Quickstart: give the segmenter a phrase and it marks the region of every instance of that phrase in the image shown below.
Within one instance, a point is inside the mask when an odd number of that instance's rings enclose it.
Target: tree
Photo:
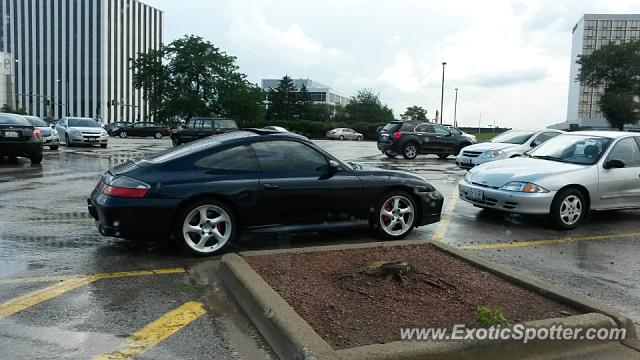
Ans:
[[[339,117],[344,117],[343,121],[352,122],[387,123],[394,120],[393,112],[389,107],[381,102],[378,94],[369,89],[365,89],[357,91],[356,95],[351,97],[349,102],[344,109],[344,113],[340,113]]]
[[[270,89],[268,95],[270,103],[269,110],[269,117],[275,119],[289,119],[296,113],[297,97],[297,90],[292,79],[286,74],[280,81],[276,89]]]
[[[26,110],[22,108],[13,109],[12,107],[7,104],[2,104],[4,105],[0,108],[0,112],[17,114],[22,115],[27,115]]]
[[[297,95],[297,114],[300,118],[307,119],[309,118],[311,109],[310,108],[313,103],[313,100],[311,94],[308,90],[305,84],[303,83]]]
[[[623,130],[625,124],[637,124],[640,119],[640,103],[637,98],[640,94],[640,41],[619,44],[609,44],[595,51],[591,55],[580,55],[577,62],[580,66],[578,78],[583,84],[593,87],[603,87],[604,91],[599,102],[600,109],[612,127]]]
[[[407,121],[428,121],[427,116],[427,110],[419,106],[410,106],[412,107],[408,107],[404,113],[400,115],[402,120]]]
[[[246,80],[246,75],[239,72],[235,62],[236,58],[225,53],[211,43],[197,36],[187,35],[174,41],[158,50],[140,54],[131,62],[134,73],[134,87],[143,90],[144,98],[150,102],[152,115],[165,119],[176,117],[188,119],[195,116],[203,116],[222,115],[244,120],[262,116],[262,91]]]

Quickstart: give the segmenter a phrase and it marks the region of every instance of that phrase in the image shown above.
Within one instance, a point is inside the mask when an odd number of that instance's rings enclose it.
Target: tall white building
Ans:
[[[148,112],[147,104],[142,100],[142,92],[134,89],[132,83],[132,72],[129,59],[135,58],[136,54],[161,47],[163,32],[163,12],[136,0],[0,0],[0,9],[4,20],[0,26],[0,51],[12,53],[15,78],[15,92],[19,107],[23,107],[31,115],[56,118],[66,115],[98,118],[106,122],[143,120]]]
[[[585,14],[573,28],[567,116],[566,122],[553,125],[552,128],[567,129],[578,127],[587,127],[595,129],[605,129],[609,127],[598,105],[599,100],[604,90],[600,87],[589,87],[576,80],[579,70],[579,66],[576,62],[579,55],[588,55],[608,44],[613,43],[619,44],[634,40],[640,40],[640,14]]]
[[[326,104],[344,106],[349,102],[349,98],[339,94],[330,87],[309,79],[292,79],[294,85],[299,91],[304,85],[310,93],[312,99],[315,104]],[[278,87],[282,79],[261,79],[261,86],[264,91],[268,91],[270,89],[274,89]]]

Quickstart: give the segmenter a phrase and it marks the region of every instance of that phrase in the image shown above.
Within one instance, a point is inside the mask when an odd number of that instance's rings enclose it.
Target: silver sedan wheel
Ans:
[[[583,209],[583,205],[579,197],[573,195],[569,195],[562,201],[559,212],[560,216],[560,220],[567,225],[573,225],[580,219]]]
[[[232,231],[232,225],[230,216],[223,208],[213,205],[202,205],[192,210],[186,217],[183,224],[182,232],[185,243],[194,250],[199,253],[212,253],[224,247],[231,235]]]
[[[400,236],[411,230],[414,224],[415,212],[413,204],[404,196],[397,195],[388,199],[381,207],[379,217],[380,225],[384,232],[393,236]]]

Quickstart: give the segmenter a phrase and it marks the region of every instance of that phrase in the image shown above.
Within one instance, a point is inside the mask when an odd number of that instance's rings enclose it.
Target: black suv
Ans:
[[[413,159],[419,154],[435,154],[444,159],[451,155],[457,155],[463,147],[471,145],[471,142],[463,136],[454,134],[444,126],[426,122],[413,122],[415,121],[403,122],[398,121],[389,123],[380,130],[377,143],[378,149],[388,156],[394,159],[397,155],[401,155],[406,159]]]
[[[234,120],[226,118],[192,118],[188,120],[183,128],[172,130],[170,135],[174,146],[200,139],[209,136],[238,130],[238,126]]]

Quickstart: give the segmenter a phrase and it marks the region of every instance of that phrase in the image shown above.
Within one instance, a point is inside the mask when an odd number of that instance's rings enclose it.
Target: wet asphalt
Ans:
[[[214,273],[218,257],[196,258],[181,253],[171,244],[137,243],[100,236],[86,210],[86,198],[106,169],[136,156],[164,150],[171,146],[168,140],[111,138],[108,149],[63,146],[57,151],[46,150],[42,165],[31,166],[27,159],[0,160],[0,304],[56,283],[61,277],[156,269],[185,268],[187,272],[102,279],[34,305],[0,320],[0,359],[34,358],[58,358],[85,359],[121,348],[129,336],[183,303],[193,300],[203,302],[207,312],[137,358],[163,359],[232,358],[247,359],[276,357],[220,286]],[[407,239],[430,240],[436,235],[451,246],[472,247],[468,251],[577,293],[590,296],[621,310],[640,323],[640,211],[625,211],[594,213],[588,222],[570,233],[551,229],[544,218],[524,217],[481,210],[455,198],[455,183],[464,176],[464,171],[457,169],[452,159],[441,160],[434,156],[420,156],[415,160],[389,159],[379,153],[373,142],[320,141],[316,142],[339,158],[379,167],[412,171],[432,182],[444,194],[450,218],[448,225],[436,224],[416,229]],[[229,251],[254,250],[375,241],[365,230],[260,238],[244,238]],[[529,241],[561,239],[572,236],[577,241],[536,244]],[[46,277],[45,281],[25,282],[11,279]],[[493,248],[481,248],[492,244],[499,244]],[[505,247],[514,243],[523,246]]]

